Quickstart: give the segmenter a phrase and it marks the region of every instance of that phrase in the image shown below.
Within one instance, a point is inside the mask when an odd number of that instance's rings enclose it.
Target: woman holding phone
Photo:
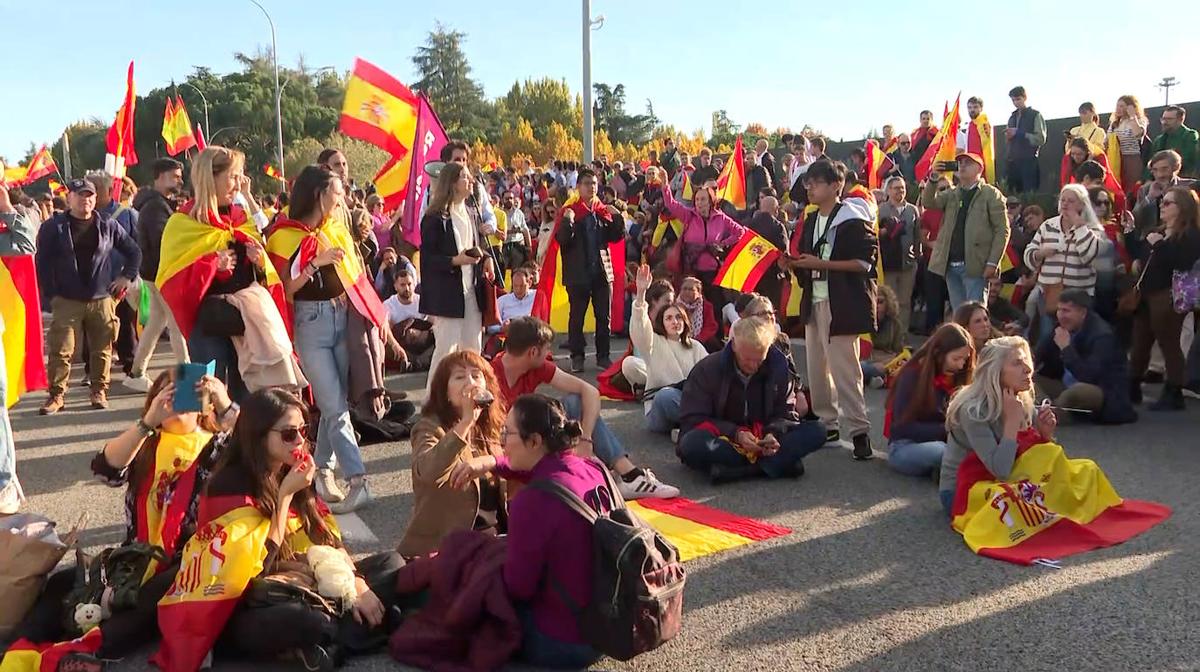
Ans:
[[[471,193],[471,178],[465,166],[455,163],[446,163],[440,172],[425,214],[421,221],[421,237],[420,271],[423,287],[430,288],[420,294],[420,311],[431,319],[436,344],[429,369],[434,372],[442,358],[456,350],[481,351],[482,310],[486,305],[486,292],[491,290],[487,284],[495,278],[492,259],[484,257],[479,229],[482,221],[478,207],[468,207],[467,198]]]
[[[1123,191],[1130,193],[1142,178],[1145,163],[1142,158],[1141,146],[1150,125],[1138,99],[1132,95],[1123,95],[1118,98],[1114,111],[1110,118],[1108,133],[1116,138],[1121,160],[1119,180]]]

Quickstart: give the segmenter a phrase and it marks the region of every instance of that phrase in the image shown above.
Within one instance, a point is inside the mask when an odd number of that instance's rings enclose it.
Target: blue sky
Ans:
[[[835,138],[852,138],[892,121],[901,129],[914,127],[921,108],[939,110],[956,91],[982,96],[994,123],[1003,123],[1010,112],[1007,89],[1020,82],[1030,91],[1030,102],[1049,118],[1074,114],[1079,103],[1089,99],[1107,113],[1118,95],[1131,92],[1148,104],[1161,104],[1163,97],[1155,83],[1166,74],[1183,80],[1171,93],[1175,102],[1200,99],[1200,79],[1195,74],[1195,31],[1200,18],[1200,3],[1071,2],[935,3],[868,0],[820,3],[797,0],[593,0],[593,14],[605,14],[606,24],[593,34],[593,82],[625,83],[630,107],[640,112],[650,97],[659,117],[684,131],[709,126],[712,111],[723,107],[735,122],[799,128],[808,122]],[[18,159],[31,142],[52,142],[72,120],[94,116],[110,119],[120,103],[126,63],[135,59],[137,87],[143,92],[183,77],[197,64],[222,72],[236,68],[233,51],[253,52],[270,41],[266,20],[249,0],[174,1],[156,0],[59,1],[0,0],[4,34],[5,94],[0,106],[0,155]],[[368,59],[408,83],[415,80],[410,56],[437,21],[467,33],[466,53],[489,97],[505,93],[515,80],[543,76],[565,78],[575,91],[581,84],[581,3],[575,0],[489,1],[354,0],[350,2],[262,0],[277,24],[281,64],[294,65],[302,54],[308,66],[348,69],[356,55]]]

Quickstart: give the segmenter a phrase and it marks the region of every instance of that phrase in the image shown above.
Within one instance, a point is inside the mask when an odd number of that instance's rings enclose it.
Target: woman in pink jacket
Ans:
[[[714,289],[713,281],[720,264],[716,254],[734,244],[741,238],[745,228],[716,207],[715,191],[709,186],[695,189],[692,208],[688,208],[674,199],[669,189],[663,189],[663,203],[670,216],[679,220],[683,223],[682,234],[683,252],[681,274],[686,275],[695,275],[703,282],[707,291]]]

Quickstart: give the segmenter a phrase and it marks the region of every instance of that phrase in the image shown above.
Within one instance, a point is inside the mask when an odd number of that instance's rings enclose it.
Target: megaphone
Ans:
[[[436,179],[447,164],[442,161],[430,161],[425,164],[423,169],[425,173],[431,177]]]

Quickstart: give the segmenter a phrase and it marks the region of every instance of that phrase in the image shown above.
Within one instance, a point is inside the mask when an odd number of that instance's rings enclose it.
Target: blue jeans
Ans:
[[[537,628],[532,610],[527,604],[519,604],[517,609],[522,625],[522,642],[519,656],[522,661],[536,667],[564,669],[586,669],[602,656],[587,644],[560,641],[544,634]]]
[[[296,347],[302,368],[311,385],[316,402],[321,414],[317,435],[314,461],[318,468],[334,469],[340,462],[343,474],[347,478],[362,475],[365,470],[350,418],[348,399],[349,358],[346,341],[346,334],[348,302],[343,299],[330,301],[296,301],[294,305],[294,330]]]
[[[595,456],[608,466],[612,467],[616,460],[627,455],[619,440],[607,425],[602,418],[598,417],[592,433],[593,449]],[[582,420],[582,398],[577,394],[569,394],[561,399],[567,417],[576,420]]]
[[[0,490],[6,487],[13,478],[15,467],[15,447],[12,428],[7,408],[6,398],[7,388],[7,371],[4,347],[0,347]],[[4,333],[5,326],[1,315],[0,318],[0,334]]]
[[[196,326],[187,341],[187,345],[190,361],[200,363],[216,362],[215,374],[226,386],[232,400],[241,403],[249,394],[239,370],[237,354],[231,339],[227,337],[211,336],[203,332],[203,328]]]
[[[946,441],[915,442],[903,439],[890,441],[888,448],[888,463],[894,470],[906,475],[921,477],[929,476],[934,470],[940,469],[942,458],[946,448]]]
[[[679,424],[682,391],[674,387],[664,387],[655,392],[651,402],[649,410],[646,415],[646,426],[649,431],[659,433],[668,433]]]
[[[953,491],[947,490],[940,490],[938,494],[941,505],[947,516],[950,517],[952,509],[954,495]]]
[[[986,305],[987,299],[987,282],[985,278],[968,276],[965,273],[965,262],[952,262],[948,264],[945,279],[952,311],[968,301],[978,301]]]
[[[867,360],[860,362],[863,375],[865,381],[869,382],[871,378],[886,378],[886,370],[882,364]]]
[[[796,464],[809,454],[821,448],[825,442],[825,426],[820,421],[805,421],[778,438],[781,449],[773,456],[760,456],[756,462],[767,476],[774,478],[791,475]],[[680,437],[679,450],[682,462],[689,467],[707,473],[713,465],[735,466],[746,466],[750,462],[725,438],[719,437],[704,429],[693,429]]]

